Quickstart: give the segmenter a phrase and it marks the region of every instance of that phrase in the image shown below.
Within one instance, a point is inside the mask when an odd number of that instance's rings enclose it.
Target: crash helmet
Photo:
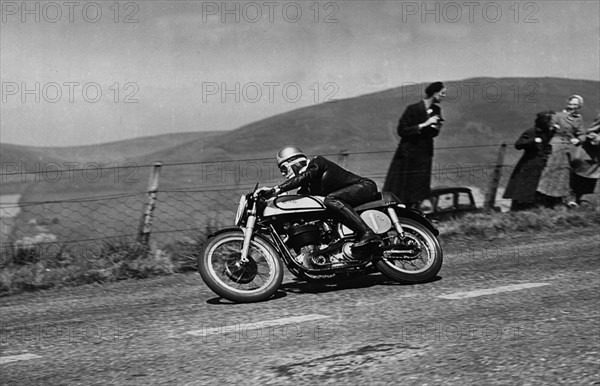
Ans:
[[[299,174],[306,166],[308,162],[306,155],[298,146],[288,145],[278,150],[276,156],[277,164],[282,174],[288,179],[292,178]]]

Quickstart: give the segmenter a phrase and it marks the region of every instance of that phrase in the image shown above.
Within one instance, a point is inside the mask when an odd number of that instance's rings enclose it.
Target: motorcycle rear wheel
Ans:
[[[402,259],[386,259],[385,255],[380,258],[377,262],[377,268],[386,276],[393,280],[404,283],[411,284],[427,281],[435,277],[441,268],[443,260],[443,254],[441,246],[438,240],[430,230],[418,222],[410,219],[403,218],[399,220],[405,233],[405,239],[401,241],[395,229],[390,230],[383,238],[384,244],[388,246],[397,244],[399,249],[413,248],[420,252]]]
[[[198,267],[201,277],[209,288],[218,295],[233,302],[244,303],[261,301],[270,298],[279,288],[283,279],[283,270],[281,261],[278,254],[268,241],[258,235],[253,235],[248,256],[249,262],[245,264],[240,262],[242,248],[244,237],[242,230],[223,232],[211,238],[203,245],[202,252],[199,257]]]

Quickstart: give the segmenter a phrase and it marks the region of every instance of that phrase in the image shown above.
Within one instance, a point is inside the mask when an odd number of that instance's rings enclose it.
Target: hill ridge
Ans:
[[[426,82],[407,84],[353,97],[338,99],[310,106],[305,106],[258,120],[228,131],[188,132],[150,136],[76,147],[32,147],[20,145],[2,144],[2,162],[43,162],[83,160],[92,153],[96,160],[104,156],[107,161],[127,161],[149,163],[158,160],[164,162],[227,160],[251,157],[270,156],[276,148],[291,143],[304,147],[307,152],[334,152],[344,149],[351,151],[367,150],[374,151],[387,151],[395,149],[398,140],[395,128],[405,106],[421,99],[421,90],[414,90],[414,85],[425,85]],[[582,95],[586,101],[582,114],[590,123],[600,105],[600,81],[550,77],[473,77],[462,80],[446,81],[449,88],[449,99],[441,104],[446,121],[443,131],[436,140],[436,146],[474,145],[503,142],[513,142],[522,131],[531,126],[536,112],[551,108],[562,109],[566,98],[574,92]],[[451,95],[453,88],[460,87],[467,89],[477,82],[494,82],[502,94],[494,101],[490,95],[475,92],[471,95]],[[522,85],[532,85],[528,89]]]

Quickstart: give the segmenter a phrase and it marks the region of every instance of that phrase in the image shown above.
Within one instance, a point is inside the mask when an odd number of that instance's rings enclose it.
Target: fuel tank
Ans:
[[[297,213],[301,213],[325,211],[326,208],[323,202],[324,202],[325,197],[319,196],[297,195],[282,195],[268,202],[263,214],[265,216],[287,215]]]

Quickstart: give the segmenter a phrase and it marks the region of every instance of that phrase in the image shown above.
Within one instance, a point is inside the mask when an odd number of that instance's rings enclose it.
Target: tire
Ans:
[[[250,247],[249,256],[250,262],[244,266],[235,265],[239,263],[244,237],[243,232],[239,230],[223,232],[211,238],[204,245],[198,261],[198,267],[200,275],[208,287],[219,296],[237,303],[245,303],[261,301],[270,298],[279,288],[283,279],[283,272],[282,265],[279,255],[268,241],[259,235],[254,235]]]
[[[420,283],[431,279],[435,277],[441,268],[443,260],[443,255],[441,246],[438,240],[430,230],[418,222],[410,219],[401,218],[400,221],[406,235],[409,239],[412,246],[418,246],[420,252],[411,258],[406,260],[398,260],[394,261],[386,259],[385,255],[380,257],[376,264],[380,272],[389,278],[396,281],[409,284]],[[384,238],[385,245],[390,245],[399,242],[395,229],[391,229]],[[423,263],[421,267],[416,264]]]

